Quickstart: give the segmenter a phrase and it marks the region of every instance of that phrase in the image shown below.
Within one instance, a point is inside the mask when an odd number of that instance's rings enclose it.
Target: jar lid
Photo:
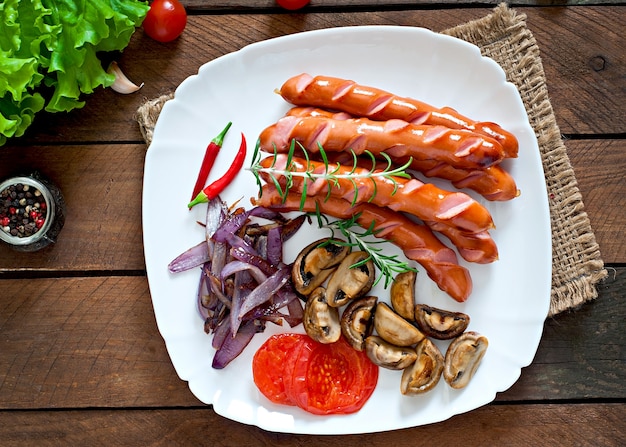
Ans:
[[[55,212],[55,204],[50,191],[46,185],[35,178],[23,176],[8,178],[0,183],[0,194],[14,185],[20,184],[29,186],[29,191],[31,187],[40,192],[46,206],[46,217],[44,220],[43,225],[29,236],[15,236],[0,227],[0,239],[9,244],[16,246],[25,246],[36,242],[45,236],[51,225]]]

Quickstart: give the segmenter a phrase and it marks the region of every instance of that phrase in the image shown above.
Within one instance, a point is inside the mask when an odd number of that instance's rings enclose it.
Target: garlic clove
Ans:
[[[107,73],[115,75],[115,80],[111,87],[114,91],[119,93],[126,94],[134,93],[140,89],[145,84],[137,85],[129,80],[126,76],[122,71],[117,62],[112,61],[108,68]]]

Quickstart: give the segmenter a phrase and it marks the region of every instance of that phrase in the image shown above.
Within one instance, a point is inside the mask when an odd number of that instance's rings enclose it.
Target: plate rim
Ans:
[[[515,89],[520,102],[519,92],[513,83],[507,80],[503,70],[493,59],[483,55],[478,47],[471,43],[455,37],[434,32],[426,28],[406,26],[388,25],[354,25],[345,27],[327,28],[300,32],[283,36],[275,37],[248,44],[240,49],[216,58],[201,65],[196,74],[191,75],[181,82],[176,89],[173,99],[165,103],[155,127],[152,142],[160,140],[164,121],[167,117],[170,109],[176,106],[177,94],[192,85],[193,80],[201,76],[203,71],[216,61],[223,61],[227,58],[236,58],[244,52],[251,51],[269,44],[280,44],[287,40],[305,39],[313,35],[318,35],[344,33],[357,33],[374,32],[383,34],[388,32],[413,33],[423,33],[441,39],[453,41],[477,52],[481,59],[491,61],[502,73],[504,83],[512,85]],[[490,402],[495,398],[496,393],[506,390],[516,382],[521,374],[521,370],[532,362],[537,350],[543,331],[543,325],[533,341],[534,346],[532,357],[527,361],[521,362],[518,373],[512,382],[502,390],[495,390],[483,404],[467,410],[450,414],[434,422],[445,420],[457,414],[472,410]],[[332,434],[365,433],[371,432],[360,430],[361,431],[312,432],[297,430],[277,430],[273,427],[265,426],[256,422],[247,421],[242,418],[239,422],[255,425],[266,430],[290,433]],[[550,302],[550,285],[548,280],[547,294],[544,305],[545,315],[542,322],[548,314]],[[159,146],[152,144],[148,148],[146,155],[146,171],[151,156]],[[145,216],[146,191],[144,182],[144,190],[142,194],[142,216]],[[149,273],[148,278],[151,291],[151,298],[156,313],[156,304],[152,290],[152,286]],[[371,431],[383,431],[415,426],[414,425],[393,427],[386,429],[375,429]],[[159,327],[159,331],[165,342],[170,356],[170,344]],[[150,251],[144,242],[144,253],[146,257],[146,263]],[[550,233],[549,211],[547,217],[547,233]],[[551,271],[552,266],[551,261],[544,260]],[[221,415],[237,421],[232,415]],[[543,174],[543,167],[541,162],[539,166]],[[546,239],[551,245],[551,237]],[[532,126],[528,122],[528,126],[532,131]],[[544,206],[547,208],[547,198]],[[546,277],[552,277],[549,272]],[[181,377],[178,368],[177,373]],[[543,186],[545,187],[545,177]],[[210,404],[214,402],[204,402]],[[159,323],[157,318],[157,327]]]

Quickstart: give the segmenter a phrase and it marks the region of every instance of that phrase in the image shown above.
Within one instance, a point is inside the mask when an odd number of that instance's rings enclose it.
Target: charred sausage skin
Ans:
[[[463,169],[454,167],[444,162],[433,160],[418,160],[412,159],[411,168],[430,178],[440,178],[451,182],[457,189],[471,189],[490,201],[506,201],[511,200],[519,196],[519,191],[513,177],[503,168],[499,165],[494,165],[484,169]],[[353,118],[350,114],[343,112],[335,112],[315,107],[307,107],[297,106],[289,109],[285,115],[298,117],[313,116],[322,116],[337,119],[344,119]],[[406,163],[408,159],[396,158],[396,163],[402,165]],[[350,157],[344,159],[350,161]]]
[[[304,72],[287,80],[278,92],[290,104],[312,106],[346,112],[356,116],[362,116],[377,120],[401,119],[416,124],[440,125],[452,128],[470,130],[493,138],[499,142],[509,158],[517,157],[519,146],[517,138],[494,122],[479,122],[462,115],[450,107],[438,108],[413,98],[401,97],[380,89],[359,84],[351,80],[327,76],[312,76]]]
[[[372,224],[377,236],[393,243],[403,251],[406,257],[419,263],[440,289],[459,302],[465,302],[471,293],[473,285],[469,271],[464,267],[459,265],[456,253],[440,241],[427,226],[416,223],[401,213],[369,203],[354,205],[343,199],[308,196],[301,207],[300,193],[288,193],[283,199],[274,186],[266,183],[262,189],[260,197],[251,199],[254,205],[273,209],[284,212],[293,211],[314,212],[319,211],[324,214],[340,219],[346,219],[357,215],[357,223],[367,230]]]
[[[482,169],[495,165],[503,160],[504,154],[499,143],[493,139],[464,129],[452,129],[444,126],[416,125],[397,119],[385,121],[375,121],[365,118],[338,119],[322,116],[285,116],[261,132],[259,139],[261,150],[267,152],[287,152],[293,139],[310,152],[319,152],[320,145],[326,152],[337,152],[352,151],[359,155],[367,150],[376,156],[381,156],[383,152],[392,158],[410,158],[414,160],[443,162],[460,169]]]

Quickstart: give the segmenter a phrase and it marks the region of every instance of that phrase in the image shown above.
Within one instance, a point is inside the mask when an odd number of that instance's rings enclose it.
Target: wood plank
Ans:
[[[29,269],[58,270],[141,270],[145,268],[143,253],[141,221],[141,198],[145,144],[107,145],[3,148],[0,152],[0,178],[8,177],[12,173],[34,169],[41,172],[60,188],[67,204],[66,221],[56,244],[36,253],[17,253],[3,244],[0,247],[0,270],[23,271]]]
[[[155,323],[147,282],[144,277],[98,277],[94,278],[72,278],[0,280],[0,405],[0,409],[28,409],[118,407],[186,407],[201,405],[175,373]],[[626,302],[622,299],[626,284],[626,267],[618,267],[609,281],[600,287],[600,298],[575,312],[546,321],[543,338],[533,364],[522,370],[521,379],[509,390],[496,396],[498,401],[604,399],[623,399],[626,394],[626,335],[622,327],[626,314]]]
[[[339,2],[335,0],[311,0],[308,6],[294,13],[302,13],[331,8],[339,11],[352,8],[375,8],[379,9],[390,8],[403,8],[410,7],[416,9],[436,5],[442,7],[459,5],[458,0],[395,0],[391,2],[383,0],[343,0]],[[241,11],[252,11],[256,9],[270,9],[280,11],[275,0],[255,0],[251,1],[241,0],[180,0],[189,12]],[[619,4],[621,0],[551,0],[549,6],[602,5]],[[472,0],[463,2],[464,5],[489,6],[495,6],[499,4],[500,0]],[[508,4],[515,6],[538,6],[537,2],[533,0],[519,0]]]
[[[166,405],[183,406],[198,405],[199,401],[192,396],[186,384],[177,377],[156,326],[146,279],[142,277],[103,277],[89,278],[17,280],[1,280],[2,296],[0,300],[0,361],[0,408],[75,408],[132,406],[145,407]]]
[[[53,411],[0,411],[0,439],[5,447],[73,445],[88,446],[184,446],[195,445],[218,446],[275,446],[330,445],[338,447],[355,447],[359,446],[384,447],[391,445],[399,447],[429,447],[435,445],[458,445],[461,438],[463,447],[491,445],[504,445],[514,447],[548,445],[591,446],[602,447],[626,445],[626,404],[516,405],[490,405],[436,424],[382,433],[341,436],[299,435],[273,433],[225,419],[209,409],[131,410]]]
[[[24,254],[17,253],[5,246],[0,244],[0,271],[21,272],[35,270],[49,271],[54,270],[75,271],[144,270],[144,262],[141,232],[141,199],[145,146],[140,144],[79,145],[44,147],[6,147],[0,150],[0,179],[13,172],[35,168],[51,178],[62,190],[67,204],[66,224],[56,245],[36,253]],[[623,180],[623,174],[626,170],[626,140],[568,140],[565,144],[579,182],[582,195],[605,263],[626,263],[626,241],[622,236],[626,219],[626,184]]]
[[[86,107],[68,114],[40,115],[25,137],[12,144],[24,145],[39,142],[141,141],[141,135],[132,115],[143,101],[174,90],[185,78],[196,73],[202,64],[257,41],[303,31],[339,26],[382,24],[425,27],[437,31],[485,16],[491,12],[491,8],[448,9],[444,14],[437,10],[401,10],[313,13],[304,16],[300,14],[190,15],[187,30],[180,39],[170,44],[157,43],[138,30],[120,59],[120,65],[131,80],[145,83],[144,88],[136,94],[124,96],[101,88],[88,98]],[[623,51],[624,35],[617,32],[626,26],[621,7],[603,6],[599,7],[559,8],[519,8],[519,12],[528,14],[528,25],[538,41],[547,78],[548,87],[559,124],[564,134],[617,134],[626,132],[623,105],[626,99],[622,75],[626,70],[626,57]]]
[[[532,395],[535,400],[548,399],[617,398],[622,399],[626,396],[626,339],[623,328],[626,317],[626,305],[624,305],[624,290],[626,290],[626,267],[609,268],[610,273],[608,278],[598,286],[599,296],[595,301],[584,305],[575,311],[565,312],[546,321],[541,341],[533,362],[529,367],[523,369],[520,379],[507,391],[498,395],[497,401],[521,401]]]
[[[569,140],[565,142],[570,160],[575,173],[589,219],[605,263],[626,263],[626,238],[624,237],[626,218],[626,140],[621,140]]]

